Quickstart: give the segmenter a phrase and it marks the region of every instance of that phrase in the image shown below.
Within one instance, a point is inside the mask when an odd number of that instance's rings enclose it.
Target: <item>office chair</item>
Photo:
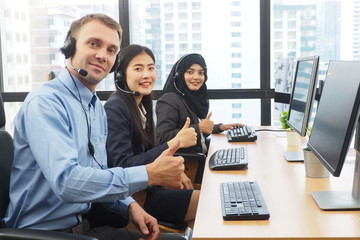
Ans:
[[[177,151],[173,156],[182,156],[184,159],[185,170],[184,171],[191,181],[194,187],[194,189],[199,190],[201,189],[201,183],[203,172],[205,159],[205,155],[202,153],[197,153]],[[192,239],[192,229],[185,225],[178,225],[166,222],[159,221],[158,223],[160,228],[161,232],[166,233],[180,233],[184,235],[184,239]],[[140,206],[144,207],[144,203],[146,198],[146,191],[142,190],[137,192],[132,196]],[[133,225],[132,227],[131,224],[127,226],[129,229],[133,229]]]
[[[205,163],[206,156],[204,153],[196,152],[190,152],[180,151],[182,150],[175,152],[174,156],[182,156],[184,159],[184,164],[185,168],[184,172],[189,178],[192,182],[195,190],[199,190],[201,189],[201,185]]]
[[[10,228],[5,228],[4,224],[2,220],[5,216],[6,211],[9,203],[9,186],[11,170],[14,152],[13,140],[10,134],[3,129],[6,124],[4,107],[1,95],[0,96],[0,147],[1,151],[0,158],[0,182],[1,186],[0,191],[0,240],[97,240],[97,238],[81,235],[72,234],[53,231],[41,230],[24,229]]]

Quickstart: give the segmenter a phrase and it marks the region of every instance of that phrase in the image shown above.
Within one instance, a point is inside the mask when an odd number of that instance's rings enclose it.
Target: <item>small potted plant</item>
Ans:
[[[280,117],[280,121],[282,125],[282,128],[285,129],[291,129],[287,122],[288,118],[288,111],[283,111],[285,112],[282,112]]]
[[[280,120],[283,129],[287,130],[287,137],[288,145],[299,145],[300,143],[300,139],[297,133],[289,126],[287,122],[288,120],[288,111],[285,111],[281,113]]]

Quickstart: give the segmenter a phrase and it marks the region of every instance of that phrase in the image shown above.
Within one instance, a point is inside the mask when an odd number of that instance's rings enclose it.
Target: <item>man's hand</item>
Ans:
[[[207,117],[200,122],[199,125],[200,132],[207,134],[211,134],[213,130],[214,126],[214,122],[210,120],[211,116],[212,116],[212,112],[210,112]]]
[[[182,179],[181,183],[182,185],[181,189],[194,189],[193,185],[191,181],[184,172],[182,175]]]
[[[138,229],[143,234],[145,238],[143,238],[149,240],[147,239],[153,240],[158,239],[158,237],[160,233],[159,227],[156,219],[144,211],[138,203],[134,202],[129,205],[129,216],[130,220]]]
[[[197,141],[197,134],[194,128],[189,128],[190,124],[190,119],[191,118],[187,117],[186,121],[182,129],[178,132],[176,136],[168,142],[168,146],[170,147],[171,146],[178,140],[180,141],[180,148],[185,148],[196,145]]]
[[[161,154],[155,161],[151,163],[146,165],[146,169],[148,174],[148,185],[160,185],[166,187],[170,189],[180,189],[181,187],[182,174],[184,171],[184,161],[183,157],[174,157],[173,155],[178,149],[180,145],[178,139],[174,144],[174,145],[170,147]]]

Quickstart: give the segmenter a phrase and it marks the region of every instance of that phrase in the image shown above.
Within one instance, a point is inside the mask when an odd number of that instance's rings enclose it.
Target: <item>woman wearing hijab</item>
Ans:
[[[193,127],[197,133],[197,145],[192,147],[186,148],[186,151],[207,153],[207,144],[205,144],[206,137],[213,133],[215,134],[226,130],[231,129],[235,126],[242,126],[242,124],[215,124],[210,119],[212,114],[209,110],[209,101],[206,83],[207,79],[207,68],[204,58],[199,54],[194,53],[183,56],[179,59],[172,68],[163,89],[165,93],[158,100],[156,106],[157,121],[156,132],[156,137],[159,144],[163,143],[174,137],[181,129],[189,116],[190,120],[190,127]]]
[[[179,146],[188,147],[196,144],[196,134],[194,129],[188,127],[189,122],[183,125],[181,131],[172,138],[159,145],[155,145],[155,138],[152,101],[151,93],[156,80],[155,58],[151,50],[146,47],[138,45],[130,45],[121,50],[119,56],[120,60],[120,64],[116,72],[116,77],[115,84],[116,90],[104,105],[108,120],[108,134],[107,141],[108,165],[112,167],[129,167],[141,165],[145,165],[152,162],[165,150],[177,141],[181,142]],[[199,190],[194,190],[190,179],[183,173],[182,180],[183,189],[175,190],[169,190],[159,186],[153,186],[148,188],[144,205],[145,210],[159,221],[179,225],[186,225],[192,228],[194,223],[199,195]]]

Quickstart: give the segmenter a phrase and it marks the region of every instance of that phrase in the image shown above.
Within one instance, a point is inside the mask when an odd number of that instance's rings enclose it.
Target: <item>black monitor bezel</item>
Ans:
[[[288,114],[288,118],[287,122],[289,126],[293,129],[301,136],[305,136],[307,131],[307,128],[313,104],[315,98],[317,79],[319,64],[319,56],[315,55],[316,56],[313,56],[298,58],[296,64],[292,85],[292,91],[290,97],[289,107]],[[308,93],[305,107],[304,116],[301,126],[301,128],[299,128],[294,124],[292,123],[291,118],[291,114],[292,106],[294,103],[294,95],[298,72],[300,63],[306,61],[304,62],[310,61],[314,62],[313,63],[309,85]]]
[[[324,156],[320,153],[319,153],[317,149],[314,145],[310,134],[309,140],[307,144],[308,147],[329,171],[334,177],[339,177],[341,172],[351,143],[355,128],[359,121],[360,99],[360,85],[359,85],[356,96],[354,100],[354,103],[352,107],[351,112],[342,144],[339,156],[339,158],[336,162],[335,168],[328,163],[332,161],[326,160]],[[327,104],[323,101],[323,98],[321,98],[319,102],[318,108],[321,112],[321,104]],[[328,77],[330,65],[334,62],[348,62],[346,61],[333,61],[335,60],[329,62],[329,66],[327,74]],[[313,126],[313,131],[315,127],[316,129],[317,120],[315,115],[315,118]],[[326,95],[326,79],[324,88],[322,92],[323,97],[324,91]],[[326,139],[323,141],[326,142]],[[349,107],[351,106],[346,106]]]

